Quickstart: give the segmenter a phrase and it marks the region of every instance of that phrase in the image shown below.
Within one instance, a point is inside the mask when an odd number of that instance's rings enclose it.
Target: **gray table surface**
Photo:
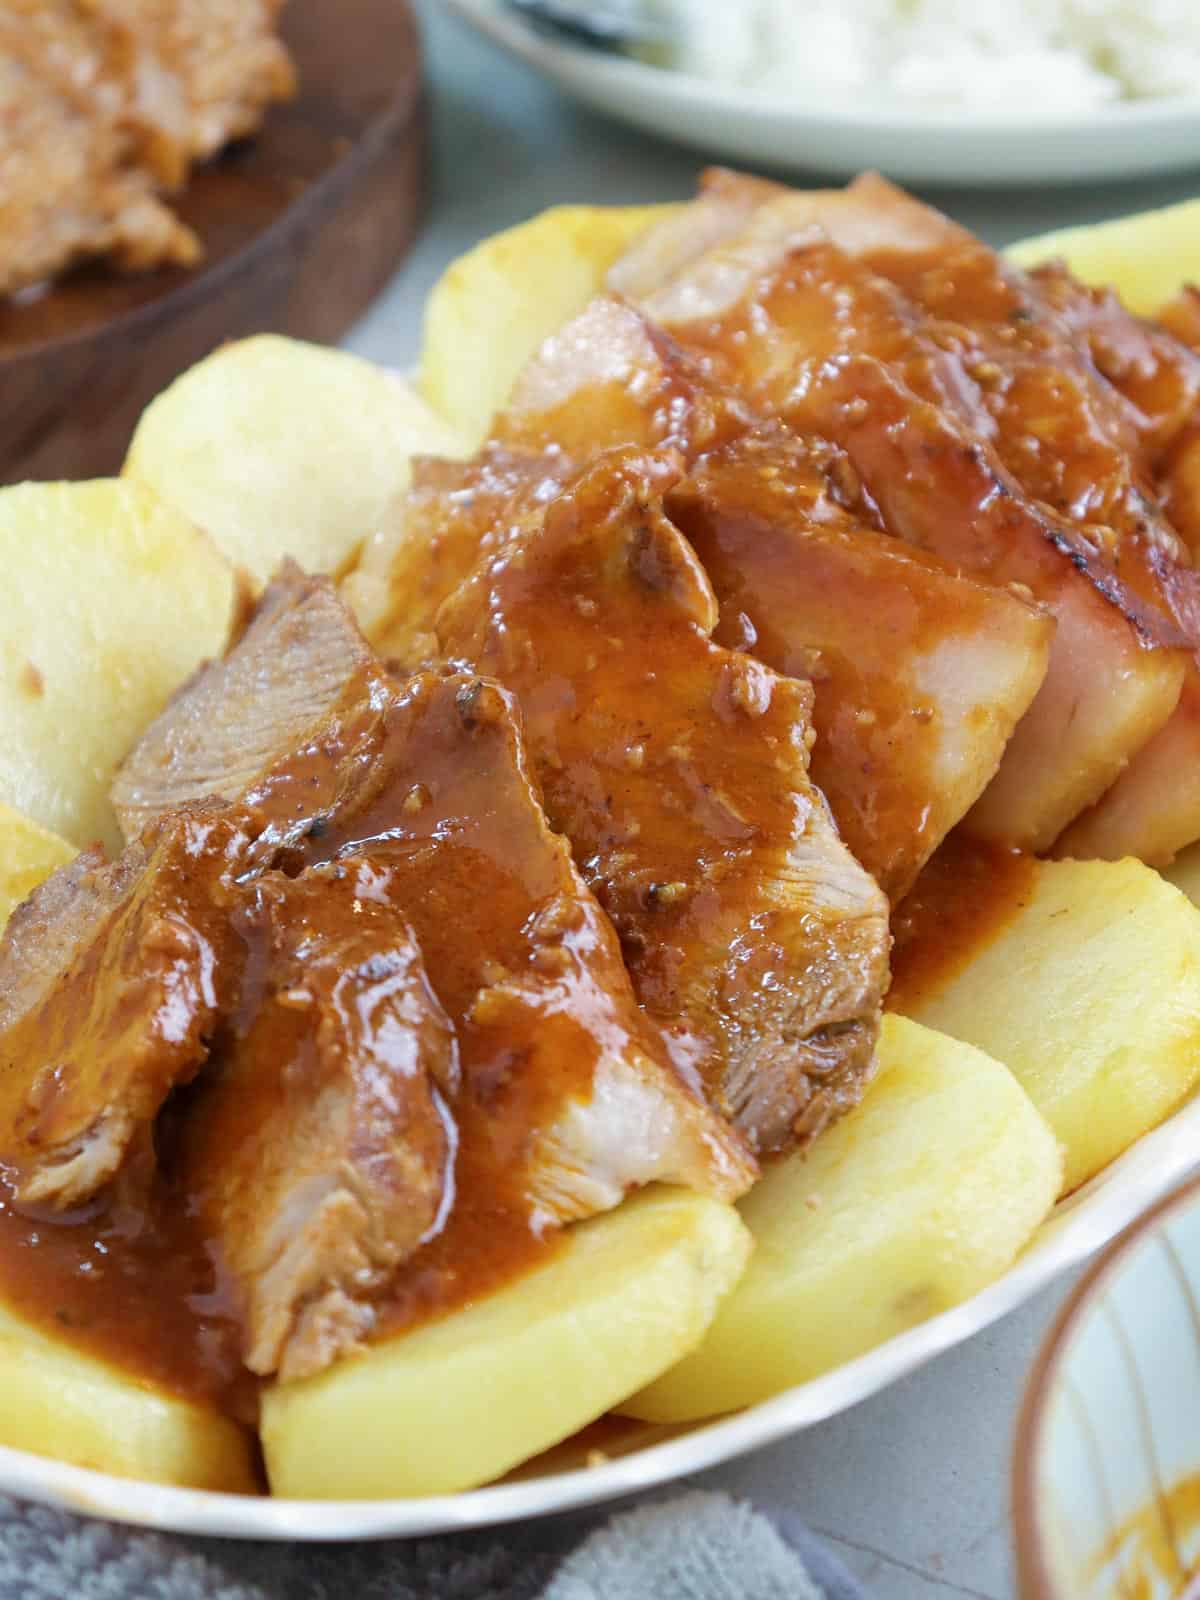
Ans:
[[[1040,1296],[997,1327],[837,1419],[704,1476],[703,1483],[792,1506],[829,1540],[880,1600],[934,1600],[952,1594],[1004,1600],[1013,1593],[1007,1514],[1007,1477],[1012,1428],[1023,1377],[1066,1284]],[[432,0],[422,4],[435,123],[434,184],[426,232],[396,279],[346,341],[350,349],[403,370],[412,364],[419,346],[421,309],[427,292],[449,260],[487,234],[560,202],[632,203],[681,198],[690,191],[704,156],[650,140],[571,105],[539,77],[478,38]],[[996,243],[1065,224],[1111,216],[1200,192],[1200,171],[1166,181],[1058,190],[946,191],[929,197]]]

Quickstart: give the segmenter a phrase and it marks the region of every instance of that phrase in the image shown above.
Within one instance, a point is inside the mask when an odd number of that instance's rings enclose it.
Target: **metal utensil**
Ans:
[[[617,53],[639,54],[661,50],[675,42],[675,31],[666,22],[647,14],[646,7],[637,0],[604,0],[591,4],[584,0],[507,0],[508,6],[542,31],[574,44]]]

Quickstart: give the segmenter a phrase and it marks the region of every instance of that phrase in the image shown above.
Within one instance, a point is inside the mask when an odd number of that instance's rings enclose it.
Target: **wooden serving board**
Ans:
[[[180,372],[226,340],[266,329],[318,341],[337,340],[383,286],[414,237],[423,208],[427,150],[419,38],[407,0],[289,0],[283,32],[296,60],[301,85],[296,100],[271,109],[261,132],[195,173],[174,204],[203,240],[206,255],[198,267],[126,276],[102,264],[78,270],[22,305],[0,301],[0,482],[102,475],[118,470],[137,418],[148,402]]]

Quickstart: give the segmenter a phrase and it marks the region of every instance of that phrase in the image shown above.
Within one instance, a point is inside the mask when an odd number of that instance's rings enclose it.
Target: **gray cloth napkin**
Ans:
[[[592,1514],[444,1538],[351,1545],[291,1545],[192,1539],[145,1533],[0,1498],[0,1600],[865,1600],[862,1589],[789,1512],[760,1510],[719,1493],[693,1491],[607,1516]]]

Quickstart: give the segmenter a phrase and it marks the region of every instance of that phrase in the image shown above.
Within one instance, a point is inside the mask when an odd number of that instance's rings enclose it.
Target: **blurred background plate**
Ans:
[[[453,9],[493,39],[590,106],[643,129],[745,163],[824,171],[844,178],[873,166],[900,180],[926,183],[1031,184],[1118,179],[1200,165],[1200,95],[1116,103],[1102,110],[1074,116],[1051,115],[1029,105],[1022,116],[987,120],[945,110],[899,111],[867,105],[805,104],[749,89],[739,89],[555,41],[541,34],[497,0],[448,0]]]
[[[299,92],[293,101],[270,108],[262,130],[196,171],[172,205],[205,245],[200,266],[126,275],[100,264],[75,271],[24,303],[0,303],[0,482],[92,476],[118,471],[133,427],[145,405],[179,373],[226,340],[262,330],[322,341],[338,340],[386,283],[416,235],[423,209],[426,179],[426,123],[418,32],[406,0],[289,0],[281,30],[298,66]]]

